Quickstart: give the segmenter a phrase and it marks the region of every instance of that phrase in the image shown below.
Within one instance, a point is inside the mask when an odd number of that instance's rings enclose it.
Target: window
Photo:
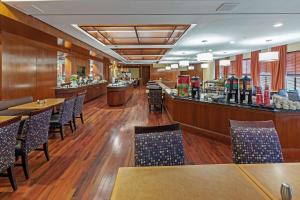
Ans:
[[[286,73],[286,89],[289,90],[300,90],[300,52],[291,52],[287,54],[287,58]]]
[[[271,67],[270,62],[260,62],[260,85],[263,90],[267,85],[270,90],[271,88]]]
[[[231,65],[229,66],[228,67],[228,77],[231,77],[232,75],[236,75],[236,61],[231,61]]]
[[[251,77],[251,70],[250,72],[251,68],[251,60],[249,59],[245,59],[244,61],[243,59],[242,68],[243,66],[242,72],[243,76],[246,76]]]
[[[224,66],[219,66],[219,77],[223,78],[227,78],[225,77],[224,76]]]

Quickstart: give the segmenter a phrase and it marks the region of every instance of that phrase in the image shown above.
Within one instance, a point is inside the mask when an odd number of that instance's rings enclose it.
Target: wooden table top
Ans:
[[[16,117],[17,116],[0,116],[0,123],[4,122]],[[25,120],[29,118],[29,116],[24,115],[23,117],[22,115],[21,121]]]
[[[38,104],[37,102],[33,102],[20,105],[8,108],[11,109],[19,109],[23,110],[27,109],[32,110],[45,109],[43,108],[51,107],[59,105],[63,103],[65,99],[63,98],[53,98],[49,99],[46,99],[47,102],[43,104]]]
[[[240,165],[240,168],[260,187],[261,187],[264,192],[273,199],[281,199],[280,188],[282,183],[287,183],[292,186],[293,194],[293,199],[300,199],[300,163],[285,163],[281,164],[260,164],[244,165]]]
[[[146,167],[124,168],[119,169],[111,199],[112,200],[159,200],[157,199],[172,200],[198,199],[213,200],[219,199],[226,200],[232,200],[239,199],[248,200],[270,199],[256,184],[252,182],[250,178],[243,173],[237,165],[231,164],[229,165],[214,165],[163,167]]]

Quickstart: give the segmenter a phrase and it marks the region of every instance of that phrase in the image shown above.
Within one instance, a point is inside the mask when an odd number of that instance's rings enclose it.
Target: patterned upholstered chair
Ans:
[[[48,143],[48,135],[51,116],[52,112],[52,108],[46,108],[46,109],[34,111],[30,114],[29,118],[25,124],[26,128],[24,127],[25,130],[21,138],[18,138],[18,141],[16,147],[15,154],[17,158],[20,156],[22,157],[22,164],[24,172],[26,179],[30,178],[29,177],[28,160],[28,155],[31,151],[36,150],[43,150],[46,158],[49,162]],[[39,149],[40,146],[43,146],[43,149]]]
[[[172,124],[170,125],[161,126],[141,127],[135,127],[135,166],[163,166],[184,165],[184,151],[182,133],[179,124]]]
[[[83,94],[78,94],[78,96],[76,98],[74,106],[73,115],[73,124],[75,129],[77,128],[76,125],[76,118],[80,118],[82,123],[83,124],[84,124],[83,115],[83,106],[85,97],[85,93],[81,93]]]
[[[73,131],[72,121],[73,119],[73,113],[75,101],[76,98],[74,97],[69,99],[68,99],[61,105],[59,113],[57,114],[52,115],[50,123],[50,127],[52,132],[55,132],[55,129],[59,129],[62,141],[64,138],[64,131],[63,127],[66,125],[69,125],[71,129],[72,133]]]
[[[161,87],[157,86],[157,88],[149,88],[148,100],[149,106],[149,112],[151,112],[153,106],[154,110],[155,108],[159,108],[160,112],[162,112],[163,106],[162,89]]]
[[[237,121],[231,120],[230,123],[232,143],[232,149],[233,159],[236,164],[241,164],[264,163],[279,163],[283,162],[283,157],[280,143],[273,121]]]
[[[21,116],[19,116],[7,121],[0,123],[0,169],[1,175],[6,176],[8,176],[12,187],[15,191],[17,188],[17,186],[14,174],[15,149],[17,135],[21,118]],[[2,174],[2,170],[7,170],[7,174]]]

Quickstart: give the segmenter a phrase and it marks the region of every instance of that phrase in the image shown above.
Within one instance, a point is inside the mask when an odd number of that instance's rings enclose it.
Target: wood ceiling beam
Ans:
[[[141,44],[140,41],[140,40],[137,30],[136,26],[134,26],[135,33],[138,41],[139,46]]]
[[[175,25],[172,31],[172,32],[169,37],[166,43],[164,44],[168,44],[170,40],[172,37],[172,36],[177,28],[177,26]]]
[[[97,33],[101,35],[104,39],[105,40],[107,40],[108,41],[110,45],[115,45],[112,43],[114,42],[110,40],[98,30],[97,31],[96,27],[93,27],[94,30],[98,32]]]

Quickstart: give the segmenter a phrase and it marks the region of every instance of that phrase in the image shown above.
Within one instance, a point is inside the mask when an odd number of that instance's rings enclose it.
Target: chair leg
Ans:
[[[17,184],[15,179],[14,170],[14,166],[10,166],[7,170],[8,175],[9,179],[9,180],[14,191],[18,190],[17,189]]]
[[[70,128],[72,133],[73,133],[74,129],[73,131],[72,119],[69,123]]]
[[[81,112],[80,116],[82,124],[84,124],[83,114]]]
[[[44,153],[47,160],[48,162],[50,160],[48,148],[48,142],[46,143],[44,143],[43,146]]]
[[[26,153],[22,153],[22,157],[21,155],[22,159],[22,165],[23,169],[26,179],[29,179],[29,172],[28,159],[28,155]]]
[[[63,126],[61,124],[59,128],[60,130],[61,139],[64,140],[64,135]]]
[[[76,130],[77,129],[76,124],[76,118],[77,117],[73,116],[73,121],[74,129]]]

